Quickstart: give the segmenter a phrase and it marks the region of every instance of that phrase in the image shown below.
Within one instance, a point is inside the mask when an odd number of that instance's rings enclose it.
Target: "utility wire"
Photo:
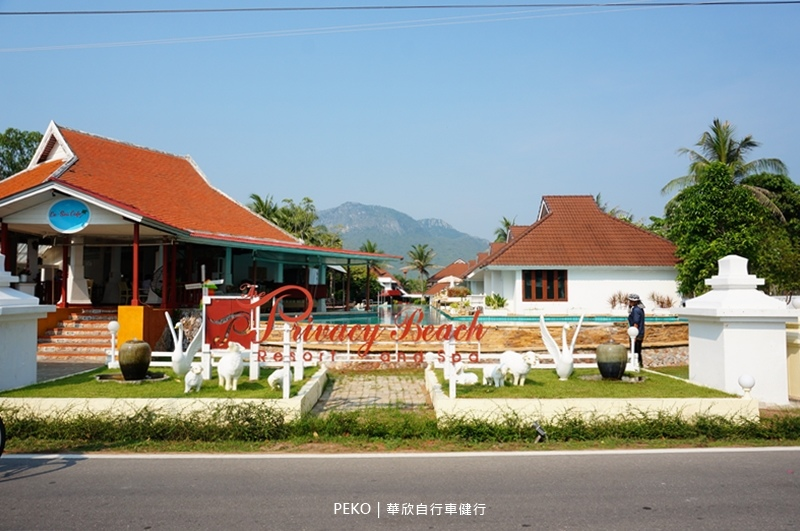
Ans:
[[[621,2],[603,3],[532,3],[510,4],[445,4],[346,6],[301,6],[236,8],[205,8],[126,10],[76,10],[54,11],[14,11],[0,12],[0,16],[64,16],[87,15],[130,15],[153,14],[196,14],[219,13],[268,12],[352,11],[409,10],[493,9],[546,8],[605,8],[628,7],[681,7],[704,6],[748,6],[771,5],[800,5],[800,0],[723,0],[719,1],[650,2],[639,2],[625,3]]]

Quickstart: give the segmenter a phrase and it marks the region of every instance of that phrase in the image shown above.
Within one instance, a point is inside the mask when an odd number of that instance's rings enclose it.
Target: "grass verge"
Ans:
[[[0,397],[29,398],[182,398],[186,397],[197,398],[247,398],[280,399],[284,396],[282,390],[269,388],[267,377],[275,369],[267,369],[261,372],[259,380],[249,381],[249,368],[245,367],[244,371],[238,383],[237,391],[227,391],[219,385],[216,369],[212,372],[212,378],[204,382],[199,393],[184,394],[184,382],[177,378],[171,368],[152,368],[151,373],[163,373],[169,377],[168,380],[137,383],[123,383],[112,381],[97,381],[96,376],[106,374],[118,374],[119,370],[103,368],[50,382],[33,385],[23,388],[0,393]],[[305,380],[291,383],[290,396],[295,396],[308,379],[319,369],[315,367],[307,367],[304,371]]]
[[[498,388],[488,385],[457,386],[457,398],[618,398],[622,399],[639,398],[726,398],[735,396],[721,391],[649,372],[638,373],[645,379],[635,383],[618,380],[586,380],[581,377],[598,377],[597,369],[577,369],[567,381],[560,381],[555,371],[551,369],[534,369],[529,372],[524,385],[520,386],[506,385]],[[437,377],[443,389],[447,389],[450,383],[443,378],[443,371],[437,370]],[[482,374],[477,371],[468,371],[477,373],[482,382]],[[631,373],[625,373],[629,377],[636,376]]]
[[[755,420],[700,416],[688,420],[667,413],[652,417],[635,413],[616,419],[596,418],[587,420],[565,415],[541,426],[548,436],[537,444],[537,430],[511,414],[498,424],[475,419],[450,419],[439,424],[432,411],[377,408],[354,411],[333,411],[322,417],[307,415],[287,422],[279,411],[262,404],[239,404],[225,403],[204,412],[165,417],[145,407],[130,416],[107,414],[85,414],[73,417],[41,417],[19,408],[0,410],[8,431],[7,452],[296,452],[453,451],[588,448],[708,446],[723,445],[796,445],[800,443],[800,414],[788,413]]]

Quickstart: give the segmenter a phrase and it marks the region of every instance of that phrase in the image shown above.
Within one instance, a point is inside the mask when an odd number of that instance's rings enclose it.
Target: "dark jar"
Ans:
[[[621,380],[627,364],[628,350],[624,345],[612,341],[601,344],[596,348],[596,360],[601,376],[605,379],[612,379]]]
[[[119,353],[119,364],[124,380],[142,380],[146,379],[148,370],[151,362],[151,346],[146,342],[135,338],[125,342],[120,346]]]

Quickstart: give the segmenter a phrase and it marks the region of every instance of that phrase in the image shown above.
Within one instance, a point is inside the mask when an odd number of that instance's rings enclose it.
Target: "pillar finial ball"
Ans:
[[[755,380],[753,376],[748,374],[744,374],[739,377],[738,382],[741,387],[745,390],[749,390],[753,388],[755,384]]]

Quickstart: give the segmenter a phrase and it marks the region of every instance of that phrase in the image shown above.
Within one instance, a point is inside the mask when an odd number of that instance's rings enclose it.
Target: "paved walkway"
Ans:
[[[105,365],[100,362],[55,361],[37,361],[37,382],[43,382],[57,379],[89,371]]]
[[[428,406],[430,403],[422,375],[383,375],[372,373],[361,374],[346,373],[333,376],[333,385],[328,385],[312,411],[318,414],[333,410],[348,410],[375,407],[396,407],[414,409]]]

